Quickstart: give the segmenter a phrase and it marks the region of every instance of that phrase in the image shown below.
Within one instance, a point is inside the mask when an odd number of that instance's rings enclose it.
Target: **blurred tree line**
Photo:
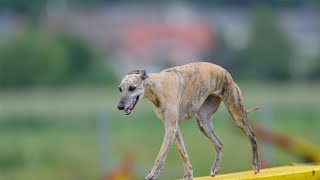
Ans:
[[[7,11],[26,18],[28,25],[27,30],[18,35],[6,39],[0,43],[0,88],[14,88],[40,86],[46,85],[85,84],[111,84],[115,82],[115,76],[108,66],[106,59],[98,55],[93,49],[88,42],[80,37],[70,33],[64,32],[59,32],[52,35],[45,34],[40,31],[39,23],[44,15],[47,4],[50,0],[2,0],[0,3],[0,11]],[[69,0],[68,3],[80,3],[95,4],[103,1],[101,0],[94,0],[90,1],[80,0],[79,1]]]
[[[320,54],[316,57],[312,59],[308,59],[308,57],[299,57],[299,54],[295,54],[292,45],[287,36],[282,30],[276,13],[270,9],[257,7],[253,10],[250,17],[252,18],[252,27],[248,45],[243,49],[236,49],[230,46],[222,36],[219,36],[216,43],[217,47],[213,50],[211,55],[213,58],[214,63],[222,65],[231,71],[237,79],[244,80],[262,80],[275,81],[320,80]],[[294,72],[298,69],[304,69],[302,74],[298,72]],[[295,67],[308,63],[310,64],[304,67]]]
[[[59,85],[79,83],[111,84],[116,79],[113,72],[106,64],[106,59],[102,59],[96,54],[88,43],[79,37],[68,33],[62,32],[48,36],[38,31],[38,24],[40,16],[42,15],[48,0],[5,0],[0,2],[0,10],[9,10],[27,17],[28,18],[32,29],[13,38],[9,38],[4,42],[0,43],[0,87],[4,88],[13,87],[28,87],[46,85]],[[297,58],[286,35],[281,29],[276,14],[269,9],[263,8],[254,8],[252,15],[252,35],[249,43],[247,47],[243,49],[235,49],[227,44],[221,36],[218,38],[217,47],[212,52],[211,56],[214,62],[227,68],[239,79],[254,80],[287,81],[293,77],[292,62]],[[320,80],[320,56],[305,62],[309,63],[299,79],[316,80]],[[292,1],[258,1],[259,3],[279,6],[299,4],[305,2],[316,2],[313,0],[305,1],[297,0]],[[241,5],[252,4],[256,4],[249,0],[245,0],[237,1],[230,0],[226,1],[204,1],[200,3],[235,4]],[[91,5],[108,2],[122,2],[124,1],[98,0],[91,1],[87,0],[69,0],[68,3],[93,4]],[[304,62],[303,58],[299,61]]]
[[[31,32],[25,32],[0,44],[0,87],[4,88],[13,87],[25,87],[49,85],[59,85],[83,83],[88,84],[106,84],[113,83],[115,79],[113,72],[108,67],[105,59],[98,57],[88,43],[77,36],[66,33],[57,33],[50,36],[39,33]]]

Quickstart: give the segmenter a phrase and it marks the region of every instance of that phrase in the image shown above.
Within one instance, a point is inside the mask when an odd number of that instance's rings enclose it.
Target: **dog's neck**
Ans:
[[[159,107],[160,104],[159,99],[156,95],[155,90],[156,92],[157,87],[161,86],[160,85],[158,80],[158,74],[154,73],[150,74],[148,74],[148,78],[144,81],[145,90],[144,97],[151,101],[152,102],[154,106]]]

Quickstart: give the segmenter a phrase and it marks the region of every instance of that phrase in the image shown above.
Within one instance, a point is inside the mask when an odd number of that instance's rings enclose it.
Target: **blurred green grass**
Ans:
[[[142,179],[150,170],[161,145],[164,133],[163,125],[153,112],[150,101],[143,100],[139,103],[131,116],[126,116],[115,109],[119,96],[116,88],[112,89],[104,88],[73,87],[73,88],[18,90],[8,90],[0,92],[0,179],[99,179],[99,161],[97,145],[97,117],[102,114],[111,119],[112,130],[111,134],[112,144],[112,156],[108,163],[112,166],[116,166],[126,151],[134,151],[136,164],[135,173],[137,179]],[[279,84],[243,84],[239,83],[244,93],[248,108],[256,106],[262,106],[260,111],[250,115],[250,122],[266,123],[276,130],[294,136],[300,136],[320,145],[319,131],[320,123],[319,104],[320,106],[319,85],[296,84],[283,85]],[[223,105],[216,114],[213,121],[215,130],[224,144],[224,150],[220,173],[232,172],[251,169],[251,149],[249,141],[235,126]],[[214,146],[201,133],[197,127],[196,121],[193,119],[180,125],[188,153],[196,176],[208,175],[215,155]],[[183,171],[177,151],[173,145],[159,179],[172,179],[181,177]],[[300,158],[281,149],[275,149],[272,163],[276,166],[288,164],[292,162],[304,162]],[[272,109],[272,121],[262,122],[262,112],[266,109]]]

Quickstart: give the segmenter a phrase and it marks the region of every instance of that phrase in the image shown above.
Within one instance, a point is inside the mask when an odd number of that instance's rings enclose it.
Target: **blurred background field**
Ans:
[[[139,102],[132,116],[126,116],[116,108],[120,95],[117,88],[122,76],[134,69],[147,69],[147,72],[156,72],[168,67],[201,60],[218,64],[228,69],[241,88],[245,96],[247,109],[260,105],[260,110],[250,115],[250,121],[293,137],[299,137],[319,146],[320,110],[320,23],[319,2],[311,0],[305,1],[200,1],[165,1],[161,2],[96,0],[22,1],[9,0],[0,2],[0,179],[47,179],[99,179],[117,169],[128,153],[132,156],[132,175],[128,179],[142,179],[150,170],[160,147],[164,133],[163,125],[153,112],[151,103],[146,100]],[[213,118],[214,128],[224,144],[224,151],[220,173],[234,172],[251,169],[251,151],[249,141],[236,127],[223,105]],[[214,146],[199,132],[195,118],[180,125],[189,156],[196,176],[208,175],[215,155]],[[272,166],[286,165],[290,163],[304,163],[305,159],[285,149],[273,146],[258,139],[264,159]],[[182,177],[183,169],[176,149],[173,145],[159,179],[176,179]]]

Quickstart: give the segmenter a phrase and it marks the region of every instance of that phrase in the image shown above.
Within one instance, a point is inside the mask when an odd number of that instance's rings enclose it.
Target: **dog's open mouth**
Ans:
[[[131,114],[131,113],[133,110],[139,99],[139,96],[137,96],[133,101],[133,103],[128,107],[124,109],[125,114],[127,115]]]

